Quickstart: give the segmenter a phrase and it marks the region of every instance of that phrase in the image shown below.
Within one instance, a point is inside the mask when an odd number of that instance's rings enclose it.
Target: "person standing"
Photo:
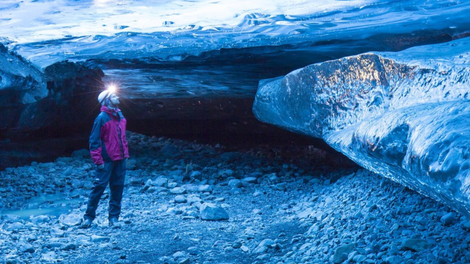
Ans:
[[[108,216],[110,226],[114,226],[119,219],[121,211],[121,203],[125,181],[126,169],[126,159],[129,158],[128,144],[126,138],[126,120],[118,107],[119,103],[119,99],[114,90],[109,89],[99,93],[98,100],[101,105],[101,112],[95,119],[89,141],[89,147],[91,156],[93,161],[96,166],[95,177],[92,190],[89,197],[87,208],[80,226],[82,228],[90,228],[96,216],[96,212],[101,197],[108,184],[111,192],[110,193]]]

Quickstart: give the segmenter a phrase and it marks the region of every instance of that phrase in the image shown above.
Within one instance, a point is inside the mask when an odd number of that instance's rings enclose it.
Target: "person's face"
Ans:
[[[116,106],[119,105],[120,101],[119,103],[119,98],[116,94],[112,94],[109,98],[109,99],[111,103],[111,104]]]

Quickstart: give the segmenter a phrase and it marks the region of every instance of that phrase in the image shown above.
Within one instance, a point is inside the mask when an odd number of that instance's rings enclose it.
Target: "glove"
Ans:
[[[104,164],[100,164],[95,166],[98,168],[96,169],[100,170],[104,169]]]

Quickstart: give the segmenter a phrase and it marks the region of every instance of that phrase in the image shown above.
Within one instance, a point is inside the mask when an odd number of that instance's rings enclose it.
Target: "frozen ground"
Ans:
[[[390,181],[362,169],[352,168],[335,169],[341,166],[322,151],[311,146],[298,146],[287,143],[276,147],[258,146],[237,152],[220,145],[210,145],[172,139],[149,137],[130,133],[129,139],[133,155],[128,173],[121,223],[118,227],[109,228],[106,221],[107,194],[101,202],[98,217],[91,229],[84,230],[77,227],[85,208],[86,197],[91,185],[93,170],[86,151],[76,151],[72,157],[60,158],[53,162],[8,169],[0,174],[2,185],[0,189],[3,211],[0,224],[0,254],[4,263],[254,263],[466,263],[470,262],[468,229],[470,225],[467,219],[444,206]],[[204,206],[209,204],[228,213],[229,220],[202,220]]]

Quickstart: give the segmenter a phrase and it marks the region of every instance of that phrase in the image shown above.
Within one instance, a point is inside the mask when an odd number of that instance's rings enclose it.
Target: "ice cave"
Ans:
[[[0,198],[0,247],[5,263],[88,263],[92,260],[102,263],[470,263],[466,235],[470,227],[470,137],[470,17],[470,0],[418,0],[406,1],[350,0],[168,1],[130,0],[3,0],[0,4]],[[85,199],[85,194],[73,192],[91,187],[76,178],[80,171],[92,178],[94,168],[89,160],[88,137],[100,107],[96,98],[108,85],[116,85],[133,145],[128,185],[139,189],[134,195],[155,195],[173,205],[150,209],[154,220],[177,215],[182,218],[187,232],[190,228],[189,221],[204,221],[202,211],[214,204],[231,209],[230,195],[247,196],[253,186],[264,182],[278,192],[285,192],[264,202],[270,205],[270,210],[254,209],[256,217],[263,217],[280,203],[289,216],[275,238],[261,239],[251,233],[257,226],[230,242],[211,241],[210,249],[197,248],[211,237],[189,239],[183,234],[170,234],[173,240],[155,244],[155,252],[138,243],[126,251],[114,228],[102,232],[99,220],[93,230],[76,235],[76,221],[84,210],[82,205],[67,204],[68,212],[19,216],[16,212],[39,208],[32,201],[60,189],[63,196]],[[281,155],[282,146],[306,147],[308,154],[290,158],[305,162],[293,165],[285,161],[277,166],[249,157],[247,146],[266,145],[268,155]],[[128,241],[161,238],[136,236],[147,229],[134,226],[134,222],[152,223],[143,212],[128,212],[121,230]],[[401,237],[399,243],[376,239],[380,231],[347,231],[345,221],[373,224]],[[383,205],[370,205],[387,199],[365,200],[353,198],[357,185],[381,193],[392,192]],[[396,210],[385,206],[407,200],[399,195],[415,195],[414,201],[428,199],[438,209],[409,205]],[[406,224],[415,221],[424,227],[435,218],[445,236],[435,238],[430,230]],[[380,223],[380,215],[411,214],[415,209],[420,212],[400,224],[387,218]],[[241,231],[229,232],[237,220],[233,209],[223,230],[224,238]],[[24,236],[24,232],[51,226],[52,237],[40,235]],[[329,194],[320,186],[341,183],[341,193]],[[328,161],[333,164],[327,173],[312,167]],[[31,178],[41,179],[41,190],[30,190]],[[56,174],[67,179],[62,185],[47,177]],[[76,163],[73,157],[82,157],[78,170],[66,165]],[[223,188],[229,188],[225,198],[213,197]],[[102,248],[107,253],[102,256],[94,254],[92,248]],[[160,223],[168,229],[180,225],[172,222]],[[197,226],[212,231],[218,228],[213,220],[210,227]],[[229,146],[224,154],[213,152],[225,145]],[[228,163],[242,161],[235,169],[226,167]],[[244,153],[229,152],[242,144]],[[263,189],[255,192],[262,197],[271,193]],[[340,196],[350,202],[338,206]],[[453,240],[459,241],[459,245],[440,243]],[[173,146],[184,139],[188,146]],[[289,203],[293,196],[305,200]],[[289,189],[291,181],[300,185]],[[343,231],[332,231],[340,225]]]

